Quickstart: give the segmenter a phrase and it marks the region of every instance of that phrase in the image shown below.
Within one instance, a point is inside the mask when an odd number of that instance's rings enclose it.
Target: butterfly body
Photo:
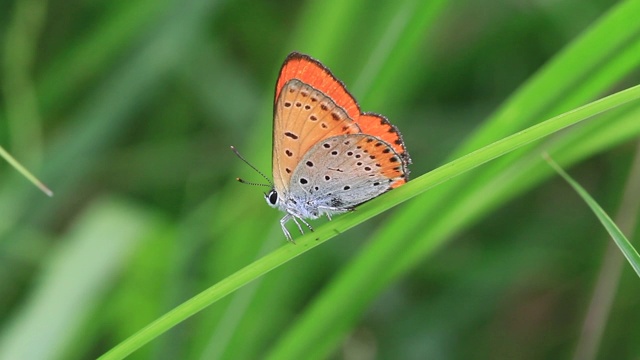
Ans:
[[[359,106],[343,85],[329,70],[316,60],[298,53],[292,53],[286,58],[277,82],[274,113],[273,154],[273,189],[265,195],[268,204],[287,213],[281,220],[282,229],[288,240],[292,238],[285,225],[288,220],[293,220],[302,233],[298,219],[311,229],[305,218],[313,219],[351,210],[356,206],[406,182],[410,160],[399,132],[381,115],[361,112]]]

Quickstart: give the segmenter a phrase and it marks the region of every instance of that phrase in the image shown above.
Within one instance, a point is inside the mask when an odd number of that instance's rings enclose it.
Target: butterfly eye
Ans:
[[[275,206],[278,200],[278,195],[274,188],[267,194],[265,194],[265,198],[270,206]]]

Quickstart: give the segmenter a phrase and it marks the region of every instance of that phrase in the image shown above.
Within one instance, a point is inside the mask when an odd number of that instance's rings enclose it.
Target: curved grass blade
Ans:
[[[293,358],[302,354],[309,359],[311,355],[293,350],[313,347],[317,358],[324,358],[334,351],[347,332],[351,330],[375,296],[421,261],[462,229],[477,221],[501,203],[524,190],[513,176],[504,173],[517,171],[520,165],[528,166],[526,161],[516,161],[524,154],[514,152],[474,172],[473,177],[463,175],[430,192],[428,196],[411,202],[390,216],[368,242],[367,246],[337,275],[283,336],[273,351],[285,358]],[[481,130],[457,150],[453,158],[469,152],[543,118],[548,118],[590,101],[614,86],[624,74],[629,74],[639,63],[638,52],[631,51],[638,48],[638,23],[633,16],[640,8],[639,2],[622,2],[617,4],[557,57],[553,59],[507,101],[489,121],[489,130]],[[625,116],[629,133],[637,119]],[[575,156],[575,151],[570,150],[576,160],[587,155]],[[591,137],[590,142],[603,142]]]
[[[588,307],[586,311],[579,337],[576,342],[576,347],[572,359],[577,360],[587,360],[596,359],[603,342],[606,325],[610,320],[616,297],[620,287],[621,277],[623,272],[624,260],[615,244],[610,242],[605,250]],[[622,195],[622,199],[614,219],[621,229],[633,239],[640,209],[640,146],[637,146],[636,151]]]
[[[584,200],[598,218],[604,227],[611,236],[614,241],[639,277],[640,277],[640,256],[622,232],[608,215],[591,196],[556,163],[551,158],[551,157],[545,154],[545,158],[551,167],[570,184],[573,188]]]
[[[308,358],[322,358],[327,356],[355,320],[360,313],[344,309],[363,309],[373,296],[379,292],[381,286],[390,282],[419,258],[424,256],[425,251],[431,251],[440,245],[456,227],[430,224],[428,228],[429,233],[419,234],[406,239],[399,239],[390,232],[385,232],[384,238],[391,241],[372,243],[366,250],[368,254],[359,256],[357,263],[351,263],[349,269],[340,275],[342,281],[331,283],[321,300],[316,300],[299,320],[289,329],[288,336],[282,338],[268,358],[273,359],[295,359],[301,356]],[[485,149],[499,147],[501,143],[522,133],[504,139],[461,158],[418,178],[395,190],[391,201],[398,203],[403,201],[404,191],[410,191],[418,182],[427,181],[431,183],[434,179],[426,179],[431,176],[446,177],[432,183],[442,182],[454,176],[448,176],[446,167],[467,166],[460,161],[475,161],[470,159],[476,155],[486,156]],[[523,132],[538,132],[550,122],[566,116],[572,117],[590,108],[594,105],[611,98],[605,98],[527,129]],[[445,213],[439,214],[452,223],[463,220],[469,215],[461,212],[472,210],[458,207]],[[359,214],[374,205],[373,201],[357,209]],[[310,344],[314,344],[317,354],[307,356]],[[398,250],[398,242],[402,242],[402,254]],[[380,265],[373,270],[371,264]],[[341,305],[336,310],[336,303]]]
[[[358,208],[358,209],[318,228],[315,232],[306,234],[295,240],[298,245],[285,245],[231,275],[177,307],[127,339],[102,356],[101,359],[121,359],[181,322],[222,298],[275,268],[319,245],[333,237],[402,202],[414,197],[439,184],[532,142],[554,133],[561,129],[580,122],[592,116],[640,98],[640,85],[617,93],[574,110],[558,116],[519,132],[442,166],[389,193],[385,194]],[[276,355],[271,358],[281,358]]]

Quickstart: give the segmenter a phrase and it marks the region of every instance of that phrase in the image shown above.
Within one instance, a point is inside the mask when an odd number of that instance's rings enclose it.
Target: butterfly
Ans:
[[[363,113],[356,101],[343,84],[320,62],[307,55],[294,52],[287,56],[282,66],[276,83],[273,122],[273,156],[272,160],[273,182],[265,198],[269,205],[286,213],[280,222],[283,233],[289,241],[294,242],[285,225],[292,219],[300,232],[304,233],[299,221],[314,231],[305,219],[313,219],[326,215],[331,221],[331,215],[353,210],[356,206],[404,184],[408,181],[410,158],[400,133],[384,116],[373,113]]]

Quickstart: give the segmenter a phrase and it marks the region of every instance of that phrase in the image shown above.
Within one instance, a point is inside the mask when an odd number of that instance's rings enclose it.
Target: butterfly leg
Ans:
[[[295,215],[289,213],[283,217],[280,221],[280,224],[283,232],[288,241],[289,241],[295,244],[290,233],[286,227],[286,222],[291,219],[293,220],[301,234],[305,234],[299,222],[297,221],[299,220],[308,227],[310,231],[314,231],[311,225],[307,223],[304,219]]]
[[[314,231],[313,227],[302,218],[299,217],[298,219],[303,223],[309,228],[309,230],[313,232]],[[299,224],[298,226],[300,230],[302,234],[303,233],[302,230],[301,231]],[[294,218],[295,220],[295,217]]]
[[[292,218],[292,215],[288,214],[284,216],[280,221],[281,228],[284,234],[288,241],[294,243],[294,242],[290,233],[286,227],[285,225],[287,221],[291,218]]]
[[[299,223],[298,222],[296,217],[294,215],[292,218],[294,222],[299,230],[301,234],[305,234],[304,233]]]
[[[314,231],[310,224],[307,223],[303,218],[293,215],[292,219],[298,228],[301,234],[304,234],[304,230],[303,232],[301,225],[298,223],[298,219],[299,220],[309,228],[309,230],[313,232]]]

